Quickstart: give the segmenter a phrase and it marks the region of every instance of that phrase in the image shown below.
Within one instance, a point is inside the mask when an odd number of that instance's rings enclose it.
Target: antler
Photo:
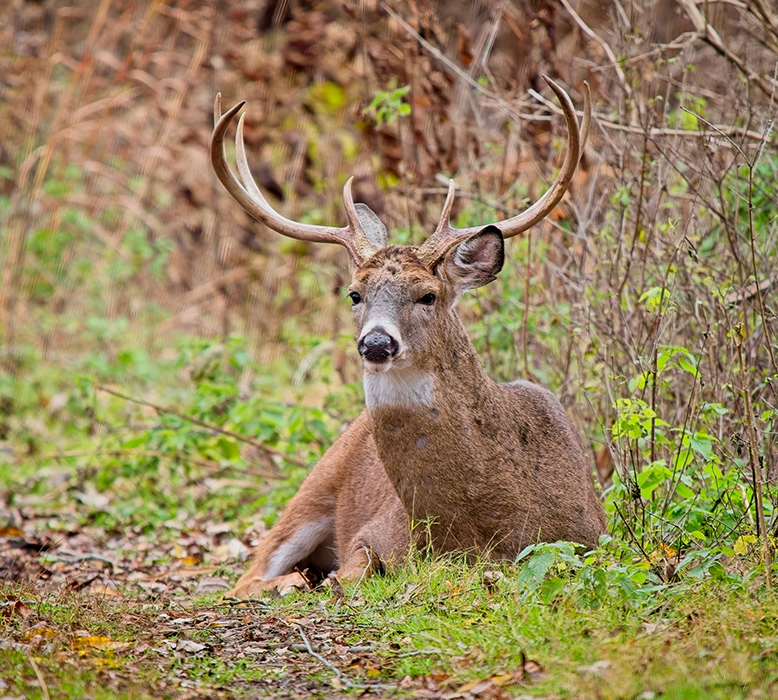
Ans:
[[[214,105],[214,119],[215,125],[210,144],[211,161],[217,176],[232,197],[252,216],[276,232],[298,240],[339,244],[345,247],[357,265],[368,259],[375,251],[360,225],[352,194],[352,177],[346,182],[343,192],[344,205],[348,226],[341,228],[307,224],[293,221],[282,216],[271,207],[255,183],[248,166],[243,135],[244,113],[238,123],[236,138],[236,161],[240,180],[235,176],[227,163],[223,143],[228,127],[246,102],[241,101],[221,116],[221,96],[219,92],[216,97]]]
[[[583,152],[588,135],[591,117],[590,93],[588,83],[584,92],[584,112],[580,133],[574,108],[567,92],[547,76],[542,76],[559,99],[566,120],[568,135],[566,155],[561,170],[552,185],[538,201],[520,214],[511,218],[493,223],[502,233],[504,238],[510,238],[532,227],[550,213],[562,198],[568,187]],[[454,181],[450,179],[448,192],[441,216],[435,231],[419,249],[418,255],[423,263],[429,267],[433,266],[453,247],[477,233],[489,224],[461,229],[455,229],[450,224],[450,216],[454,200],[456,188]]]

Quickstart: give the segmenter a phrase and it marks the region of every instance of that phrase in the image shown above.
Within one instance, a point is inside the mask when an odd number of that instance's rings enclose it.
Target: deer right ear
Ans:
[[[466,290],[478,288],[492,282],[503,267],[504,259],[504,241],[501,231],[495,226],[490,225],[450,250],[438,266],[438,270],[450,280],[458,294]]]

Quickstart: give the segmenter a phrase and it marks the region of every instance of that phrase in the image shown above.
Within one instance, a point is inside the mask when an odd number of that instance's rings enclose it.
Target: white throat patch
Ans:
[[[364,377],[364,388],[366,405],[368,410],[385,407],[407,407],[428,406],[432,404],[434,389],[434,375],[429,372],[416,370],[411,368],[403,369],[390,369],[384,372],[365,372]]]

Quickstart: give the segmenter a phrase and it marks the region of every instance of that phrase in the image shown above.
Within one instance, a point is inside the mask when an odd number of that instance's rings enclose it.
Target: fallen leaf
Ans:
[[[490,681],[499,687],[501,687],[504,685],[508,685],[515,682],[515,673],[506,673],[492,676]]]
[[[57,636],[58,632],[53,629],[44,627],[42,628],[32,629],[25,633],[22,637],[22,641],[31,641],[37,637],[48,638],[52,638]]]
[[[73,648],[77,650],[97,649],[104,650],[116,650],[130,647],[131,643],[116,641],[108,637],[100,636],[87,636],[85,637],[76,637],[73,641]]]
[[[494,593],[497,589],[498,584],[501,579],[503,579],[503,574],[498,571],[484,571],[482,575],[482,584],[486,589],[489,594]]]
[[[178,563],[185,567],[192,567],[198,564],[201,560],[197,557],[191,556],[184,556],[177,559]]]
[[[123,596],[112,587],[105,585],[92,585],[87,589],[87,593],[94,596],[104,598],[120,598]]]
[[[82,504],[100,511],[105,510],[110,503],[110,498],[104,494],[100,493],[89,483],[86,490],[82,492],[76,492],[75,496]]]
[[[18,615],[24,619],[30,616],[33,612],[26,604],[14,597],[7,595],[5,601],[0,602],[0,615],[2,616],[11,617],[15,615]]]
[[[457,689],[456,693],[459,694],[469,692],[475,688],[481,681],[472,681],[462,685]]]
[[[217,558],[221,561],[233,561],[231,560],[246,561],[251,550],[242,542],[236,538],[232,538],[225,544],[216,547],[213,551],[213,556]]]
[[[545,669],[536,661],[530,659],[526,659],[523,665],[523,670],[525,675],[529,676],[529,680],[536,680],[537,678],[545,673]]]
[[[472,684],[468,690],[471,694],[476,695],[480,695],[490,689],[494,685],[490,679],[485,679]]]
[[[228,590],[232,587],[226,580],[220,577],[206,576],[199,581],[197,586],[196,593],[201,594],[217,592]]]
[[[427,677],[437,684],[441,684],[448,680],[451,676],[450,674],[444,671],[440,670],[434,670],[429,673]]]
[[[201,644],[190,640],[183,639],[179,639],[175,647],[176,651],[184,651],[192,653],[196,653],[203,650],[207,648],[206,645]]]
[[[24,537],[24,532],[14,527],[8,527],[4,526],[0,528],[0,537],[14,538],[17,537]]]

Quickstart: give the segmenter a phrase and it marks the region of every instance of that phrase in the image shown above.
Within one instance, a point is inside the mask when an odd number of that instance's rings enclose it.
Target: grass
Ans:
[[[415,696],[420,689],[443,695],[482,681],[484,697],[501,697],[507,691],[533,697],[586,698],[741,698],[775,696],[777,677],[778,604],[751,590],[727,590],[711,581],[672,585],[638,606],[609,596],[593,607],[574,592],[573,579],[551,603],[520,589],[516,566],[470,565],[455,561],[415,562],[394,576],[376,577],[340,596],[327,589],[262,603],[226,604],[213,595],[162,602],[141,602],[133,594],[116,601],[75,593],[52,598],[16,590],[30,610],[6,621],[1,657],[4,692],[12,697],[45,698],[35,669],[37,665],[51,698],[91,697],[252,697],[262,687],[269,695],[302,688],[329,697],[331,692],[362,694],[366,687],[388,686],[400,696]],[[339,675],[306,650],[301,629],[317,652],[339,668]],[[5,586],[7,599],[15,591]]]

